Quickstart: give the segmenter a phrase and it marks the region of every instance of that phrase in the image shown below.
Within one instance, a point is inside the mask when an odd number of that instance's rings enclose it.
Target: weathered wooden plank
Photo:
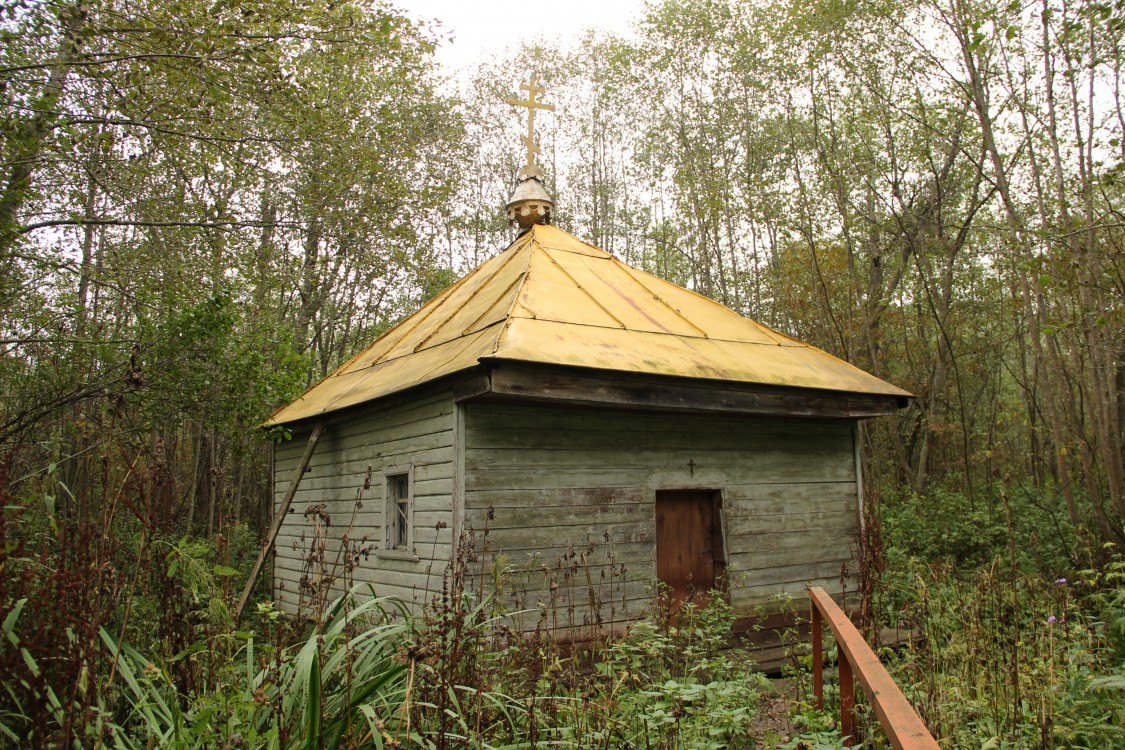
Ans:
[[[466,481],[471,493],[483,490],[509,490],[516,491],[537,490],[547,486],[560,489],[573,488],[587,488],[593,486],[657,489],[723,489],[753,481],[758,484],[792,484],[795,466],[759,466],[751,473],[744,467],[717,467],[697,464],[693,469],[688,466],[688,457],[681,461],[650,466],[580,468],[541,467],[534,471],[527,468],[488,468],[466,469]],[[801,475],[808,483],[853,481],[854,466],[848,462],[803,469]]]
[[[615,622],[625,622],[643,617],[655,610],[652,597],[601,599],[592,607],[589,603],[589,594],[583,593],[572,601],[540,596],[512,597],[504,596],[501,601],[511,614],[520,613],[512,618],[520,630],[531,630],[541,619],[547,627],[568,627],[573,624],[586,625],[600,621],[604,624]]]
[[[830,545],[825,544],[772,550],[739,551],[728,554],[728,574],[736,581],[741,574],[746,574],[750,580],[754,580],[759,571],[782,567],[834,563],[839,571],[841,562],[852,559],[837,545]],[[843,550],[848,549],[845,543]]]
[[[476,545],[479,552],[487,545],[489,555],[503,554],[508,565],[517,568],[532,564],[537,568],[541,565],[554,566],[557,561],[573,553],[579,556],[586,552],[588,561],[596,563],[624,563],[631,567],[640,564],[655,564],[655,548],[652,542],[618,543],[611,545],[604,544],[600,538],[592,542],[594,549],[590,550],[590,543],[569,543],[565,540],[555,540],[552,544],[523,549],[508,547],[498,550],[492,543],[491,538],[484,538],[482,531],[476,531]]]
[[[320,493],[327,499],[354,499],[367,476],[368,462],[351,467],[343,467],[331,473],[308,473],[306,493]],[[414,471],[415,481],[429,481],[435,479],[450,479],[451,463],[439,459],[448,458],[438,454],[437,461],[414,462]],[[371,487],[362,493],[365,498],[381,497],[384,471],[404,470],[408,463],[394,462],[381,467],[379,463],[371,464]],[[424,454],[420,454],[417,459],[425,459]]]
[[[689,460],[697,471],[701,468],[739,469],[744,472],[768,468],[788,471],[789,480],[803,475],[804,468],[814,472],[830,467],[841,477],[840,481],[855,479],[850,445],[831,445],[827,441],[810,440],[788,446],[775,442],[749,448],[731,445],[726,448],[702,451],[667,449],[660,447],[649,448],[587,449],[579,445],[571,449],[531,449],[511,448],[480,450],[470,449],[466,456],[466,468],[470,473],[496,467],[517,466],[527,469],[578,469],[619,468],[624,469],[668,465],[681,466],[690,473]]]
[[[724,489],[724,506],[728,516],[775,514],[798,510],[855,508],[856,490],[854,481],[812,483],[803,481],[775,484],[743,484]]]
[[[423,555],[419,555],[417,560],[399,557],[381,557],[377,551],[365,558],[361,558],[357,569],[384,570],[409,575],[425,577],[428,569],[439,570],[448,563],[448,557],[430,557],[428,546]],[[298,543],[296,546],[299,554],[287,557],[278,561],[278,570],[303,571],[311,564],[320,564],[316,561],[306,562],[305,557],[308,553],[308,545]],[[337,562],[338,544],[326,547],[324,563],[329,569]],[[446,551],[449,545],[444,545]]]
[[[432,565],[393,559],[375,561],[373,557],[367,564],[363,564],[352,572],[355,582],[379,584],[423,591],[440,591],[445,562],[436,560]]]
[[[759,601],[773,597],[779,594],[798,594],[804,591],[807,585],[839,586],[841,568],[846,564],[852,567],[851,560],[842,560],[755,570],[745,574],[738,586],[732,586],[730,591],[733,604],[744,604],[751,601]]]
[[[779,484],[734,485],[724,488],[724,504],[727,517],[782,514],[795,509],[800,510],[798,500],[804,500],[812,511],[854,507],[855,485],[850,482],[810,483],[793,484],[788,482]],[[472,508],[492,507],[498,513],[507,508],[539,507],[544,505],[571,506],[578,507],[635,504],[653,507],[654,490],[646,487],[547,487],[538,489],[514,490],[475,490],[468,496]]]
[[[493,508],[493,518],[487,519],[489,528],[493,530],[504,530],[528,527],[555,528],[562,535],[570,535],[572,526],[587,528],[597,525],[613,525],[646,521],[654,519],[652,504],[632,503],[589,505],[545,505],[555,499],[544,492],[536,496],[528,496],[528,507],[511,507]],[[483,527],[486,511],[474,509],[468,512],[474,526]]]
[[[448,548],[452,542],[451,530],[447,529],[436,531],[432,528],[416,530],[415,547],[416,553],[419,557],[428,558],[435,546],[441,553],[442,559],[447,559]],[[299,550],[308,548],[315,538],[314,533],[310,527],[300,526],[287,528],[283,527],[278,539],[278,545],[284,544],[287,550],[293,549],[295,543]],[[383,529],[362,528],[356,527],[349,536],[351,542],[363,545],[373,545],[380,550],[383,546]],[[341,540],[339,534],[324,537],[326,549],[334,550],[338,548]]]
[[[382,425],[376,421],[369,422],[364,429],[353,431],[349,434],[332,433],[331,439],[325,441],[327,446],[332,452],[336,452],[348,446],[359,446],[393,442],[420,435],[442,434],[450,431],[452,427],[452,416],[447,414],[428,414],[416,420],[395,425]],[[290,452],[286,450],[284,454],[287,458]]]
[[[653,506],[654,494],[651,489],[640,487],[544,487],[540,489],[524,490],[473,490],[466,499],[472,508],[494,508],[499,513],[501,509],[512,508],[522,508],[541,504],[562,506],[577,505],[601,507],[601,506],[633,503]]]
[[[298,492],[297,500],[316,502],[355,502],[366,476],[365,472],[341,476],[309,478]],[[425,484],[432,481],[444,481],[448,487],[450,464],[438,464],[415,465],[415,478],[416,496],[433,497],[448,497],[448,493],[433,490],[444,489],[439,485]],[[381,500],[384,492],[382,471],[377,472],[372,469],[371,486],[363,492],[362,500],[366,504]],[[438,477],[435,479],[419,479],[418,477]]]
[[[576,525],[569,528],[570,539],[578,546],[586,544],[603,544],[652,543],[655,538],[655,525],[647,521],[622,524],[604,525]],[[543,548],[558,545],[560,535],[557,529],[546,527],[533,527],[529,528],[490,529],[488,541],[493,550],[522,550]]]
[[[372,425],[390,427],[396,426],[437,414],[451,411],[453,403],[451,390],[445,389],[439,391],[420,394],[412,398],[394,400],[375,405],[367,405],[341,414],[331,415],[331,427],[333,432],[340,435],[351,435],[370,430]],[[308,429],[293,430],[293,440],[301,439],[302,433],[307,439]]]
[[[637,612],[651,605],[655,597],[654,586],[637,582],[627,582],[613,585],[605,584],[592,586],[561,586],[557,589],[524,587],[506,589],[502,595],[502,601],[512,609],[546,608],[552,610],[563,610],[575,607],[589,607],[591,596],[603,616],[616,616],[627,609]]]
[[[822,417],[867,417],[894,414],[906,403],[904,398],[820,391],[775,389],[764,387],[749,388],[710,382],[673,381],[654,378],[631,378],[619,375],[582,375],[554,368],[518,368],[506,366],[491,370],[489,393],[473,398],[484,399],[491,397],[528,399],[587,406],[613,406],[619,408],[662,409],[709,413],[713,412]]]
[[[345,532],[354,540],[365,538],[370,541],[381,542],[384,535],[384,522],[382,514],[357,514],[353,519],[351,515],[342,513],[333,515],[328,513],[335,521],[323,531],[327,539],[339,539]],[[423,515],[415,522],[414,537],[415,543],[429,543],[450,536],[452,532],[449,522],[450,514],[446,511]],[[313,532],[313,523],[302,519],[283,526],[281,534],[288,536],[299,536],[303,533],[310,539]]]
[[[351,525],[357,528],[381,526],[384,524],[382,502],[365,502],[361,509],[354,511],[354,503],[350,501],[332,501],[318,504],[324,506],[324,510],[331,518],[330,532],[336,534]],[[443,506],[432,507],[416,504],[414,512],[415,528],[419,530],[432,529],[438,521],[445,521],[447,528],[452,516],[447,502]],[[304,524],[303,507],[298,507],[297,512],[289,514],[296,517],[292,522]]]
[[[341,426],[336,434],[340,440],[363,442],[370,434],[383,433],[389,436],[412,434],[421,434],[449,429],[452,417],[452,400],[443,400],[437,403],[420,406],[385,416],[373,416],[369,418],[355,420],[349,424]]]
[[[620,431],[625,426],[639,431],[666,429],[669,424],[674,424],[684,432],[708,435],[718,432],[732,435],[773,433],[819,435],[846,435],[851,433],[852,419],[821,419],[710,415],[702,416],[660,413],[630,412],[608,412],[604,409],[553,406],[472,403],[466,405],[466,430],[493,429],[500,424],[512,430],[572,430],[591,434],[604,431]]]
[[[550,582],[574,581],[586,585],[588,572],[590,581],[596,584],[638,580],[650,583],[655,580],[655,564],[653,560],[642,560],[624,561],[604,555],[588,555],[584,564],[580,557],[547,559],[532,557],[517,560],[508,555],[487,555],[480,558],[473,566],[476,575],[482,570],[492,570],[494,565],[500,565],[502,569],[501,576],[508,581],[517,581],[524,585],[549,586]]]
[[[451,535],[446,531],[439,535],[417,540],[415,544],[415,553],[421,560],[439,559],[448,560],[448,552],[452,542]],[[279,544],[283,544],[285,549],[292,552],[280,559],[303,559],[313,545],[315,537],[303,529],[297,533],[285,535],[279,538]],[[350,538],[353,548],[370,548],[373,554],[378,554],[383,546],[381,533],[374,535],[360,534],[357,529],[355,535]],[[340,538],[324,538],[324,544],[327,551],[333,554],[340,548]]]
[[[391,431],[382,431],[376,428],[350,437],[333,436],[331,440],[324,440],[324,454],[319,453],[313,465],[330,463],[349,458],[348,451],[362,451],[369,456],[380,450],[387,452],[396,452],[405,447],[408,451],[413,441],[428,437],[433,444],[447,444],[451,442],[449,437],[452,428],[450,416],[441,416],[395,428]],[[292,460],[293,453],[290,447],[278,447],[278,458],[284,463]],[[330,460],[326,462],[322,456],[329,456]]]
[[[736,535],[728,535],[728,556],[741,552],[761,552],[818,546],[833,549],[848,549],[856,540],[856,532],[855,528],[820,529],[803,527],[787,533],[763,533]]]
[[[441,594],[443,568],[435,564],[429,576],[423,573],[406,573],[385,568],[362,567],[350,571],[346,580],[341,573],[333,577],[332,588],[336,596],[340,595],[344,590],[358,584],[372,584],[378,595],[393,595],[385,589],[391,588],[399,592],[408,591],[422,601]],[[305,576],[304,570],[281,569],[278,574],[285,583],[287,590],[295,592],[300,592],[300,582]]]
[[[510,619],[518,612],[523,621],[532,624],[539,620],[541,615],[546,615],[548,625],[556,621],[564,625],[569,622],[571,612],[584,615],[596,612],[601,615],[603,622],[619,622],[640,618],[652,613],[655,609],[654,599],[649,593],[643,592],[639,595],[604,597],[597,602],[596,608],[590,608],[588,593],[584,592],[574,597],[572,601],[557,599],[553,601],[548,597],[541,597],[538,591],[532,595],[516,597],[505,594],[501,596],[501,601],[508,610]],[[582,623],[582,617],[574,618]]]
[[[441,462],[425,464],[416,463],[414,467],[414,480],[415,496],[434,495],[450,496],[452,483],[451,474],[451,464]],[[299,490],[330,492],[339,497],[349,496],[354,499],[356,493],[363,484],[366,474],[366,467],[364,464],[360,470],[347,473],[338,473],[316,477],[306,476]],[[368,498],[382,494],[382,469],[378,469],[378,464],[372,463],[372,486],[363,494]]]
[[[856,529],[856,514],[854,510],[832,510],[813,511],[753,516],[737,516],[727,519],[727,529],[728,537],[734,537],[757,534],[778,533],[788,533],[812,529],[825,532],[852,531]]]
[[[515,431],[541,429],[578,431],[591,434],[604,431],[620,431],[625,426],[636,431],[663,430],[673,423],[678,431],[708,435],[718,433],[737,435],[750,434],[769,434],[846,435],[851,433],[852,419],[821,419],[710,415],[702,416],[636,412],[608,412],[604,409],[552,406],[473,403],[466,405],[467,430],[492,429],[501,424]]]
[[[690,432],[676,430],[674,424],[652,425],[645,431],[638,431],[638,426],[625,423],[617,430],[609,431],[563,430],[549,427],[516,429],[502,423],[487,429],[478,428],[468,431],[471,452],[511,449],[534,450],[570,449],[591,452],[615,450],[638,451],[662,450],[669,451],[712,451],[741,450],[750,451],[771,450],[848,451],[851,460],[851,436],[844,434],[793,433],[781,431],[723,432],[720,425],[710,432]]]
[[[580,571],[572,578],[555,580],[551,578],[530,576],[525,578],[512,573],[507,573],[503,579],[503,596],[533,595],[537,597],[556,595],[556,601],[565,601],[576,603],[588,601],[588,594],[592,591],[596,594],[620,598],[639,598],[652,597],[655,593],[655,578],[630,577],[623,580],[621,578],[601,580],[591,573],[591,584],[587,584],[584,571]],[[552,581],[558,584],[557,588],[551,589]],[[491,586],[491,578],[486,582],[486,586]],[[605,597],[599,596],[599,600],[606,601]]]
[[[449,450],[452,446],[452,429],[448,429],[438,432],[407,435],[391,440],[374,440],[368,443],[347,443],[325,446],[323,452],[318,450],[314,460],[310,464],[310,472],[317,473],[327,467],[344,466],[354,462],[364,463],[387,462],[395,457],[410,456],[422,452],[443,449]],[[450,449],[449,456],[446,460],[451,460],[452,454]]]

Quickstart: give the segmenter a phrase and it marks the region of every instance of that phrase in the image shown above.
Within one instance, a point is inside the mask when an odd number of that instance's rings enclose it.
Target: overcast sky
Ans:
[[[439,19],[446,35],[453,34],[453,42],[444,42],[437,51],[437,58],[449,74],[455,74],[459,70],[473,65],[486,55],[492,56],[524,41],[542,40],[565,43],[591,26],[621,35],[627,34],[631,22],[641,16],[645,0],[556,0],[552,2],[501,2],[497,0],[391,0],[392,4],[404,9],[408,15],[421,20]]]

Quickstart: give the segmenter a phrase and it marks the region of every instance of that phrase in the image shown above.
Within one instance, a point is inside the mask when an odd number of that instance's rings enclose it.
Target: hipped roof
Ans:
[[[911,395],[823,351],[772,330],[708,298],[631,267],[609,254],[550,225],[535,225],[502,253],[477,267],[290,404],[276,411],[266,424],[285,424],[362,404],[489,361],[505,361],[559,365],[623,372],[895,397]]]

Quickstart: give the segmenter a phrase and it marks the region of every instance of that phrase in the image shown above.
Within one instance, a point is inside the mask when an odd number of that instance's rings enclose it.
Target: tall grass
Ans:
[[[133,748],[156,746],[173,748],[252,747],[289,747],[332,748],[376,746],[399,733],[406,687],[406,666],[397,655],[414,627],[399,602],[374,596],[373,589],[358,587],[330,604],[323,620],[302,643],[279,649],[243,632],[241,649],[228,666],[219,690],[184,696],[170,678],[166,665],[127,646],[119,647],[109,632],[101,632],[106,649],[117,662],[124,681],[121,704],[109,725],[112,747]],[[263,613],[267,620],[272,613],[266,608]]]

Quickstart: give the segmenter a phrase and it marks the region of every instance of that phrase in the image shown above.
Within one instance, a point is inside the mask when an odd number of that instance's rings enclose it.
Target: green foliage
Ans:
[[[170,748],[206,748],[236,737],[243,748],[310,747],[328,748],[401,746],[518,746],[538,738],[557,747],[749,748],[755,743],[749,729],[767,679],[736,653],[719,651],[729,636],[729,608],[717,595],[707,607],[688,606],[682,626],[664,629],[641,623],[625,638],[606,644],[595,675],[582,675],[578,662],[560,661],[553,643],[540,641],[535,652],[519,641],[498,646],[499,621],[482,619],[491,604],[464,597],[462,604],[415,622],[390,600],[374,598],[371,589],[355,589],[329,606],[324,622],[293,647],[278,647],[249,630],[234,633],[238,646],[219,666],[213,689],[189,695],[181,694],[160,658],[146,657],[103,630],[100,641],[119,671],[125,708],[98,710],[117,748],[135,748],[153,741]],[[258,613],[268,630],[275,619],[267,606]],[[527,681],[527,667],[534,667],[541,678]],[[468,640],[452,641],[453,632]]]
[[[244,748],[273,748],[291,746],[326,748],[355,747],[364,737],[381,736],[380,732],[393,723],[403,697],[405,666],[396,656],[412,626],[397,603],[375,597],[370,589],[351,591],[328,607],[325,620],[305,641],[287,649],[261,643],[253,632],[238,632],[239,648],[223,666],[216,690],[192,696],[179,695],[167,672],[157,663],[126,647],[119,650],[113,638],[103,631],[102,638],[109,653],[119,662],[129,708],[113,727],[115,748],[145,747],[153,739],[165,748],[206,748],[219,746],[237,736]],[[186,700],[186,711],[178,708]]]
[[[1082,550],[1082,536],[1069,522],[1060,496],[1049,489],[1012,491],[1006,501],[997,491],[996,496],[971,502],[964,492],[938,486],[924,493],[904,489],[886,494],[881,510],[883,533],[893,569],[902,569],[907,563],[904,557],[913,557],[935,563],[948,563],[968,571],[988,565],[998,557],[1010,562],[1013,552],[1020,570],[1036,571],[1053,579],[1073,571]]]
[[[1098,579],[1119,569],[1120,563],[1112,563],[1104,574],[1091,571],[1053,581],[1012,570],[1002,563],[958,575],[953,568],[913,562],[886,574],[882,616],[914,633],[908,648],[899,654],[886,650],[890,669],[936,735],[956,746],[1106,748],[1125,743],[1125,711],[1119,695],[1125,663],[1115,652],[1113,624],[1120,616],[1121,586]]]
[[[264,320],[256,321],[228,295],[218,295],[174,312],[167,319],[154,321],[143,319],[139,323],[143,339],[151,343],[136,360],[136,377],[143,380],[144,390],[134,398],[151,421],[158,423],[174,415],[186,415],[223,429],[257,424],[273,405],[290,400],[302,389],[308,362],[298,353],[290,331],[271,331]]]

